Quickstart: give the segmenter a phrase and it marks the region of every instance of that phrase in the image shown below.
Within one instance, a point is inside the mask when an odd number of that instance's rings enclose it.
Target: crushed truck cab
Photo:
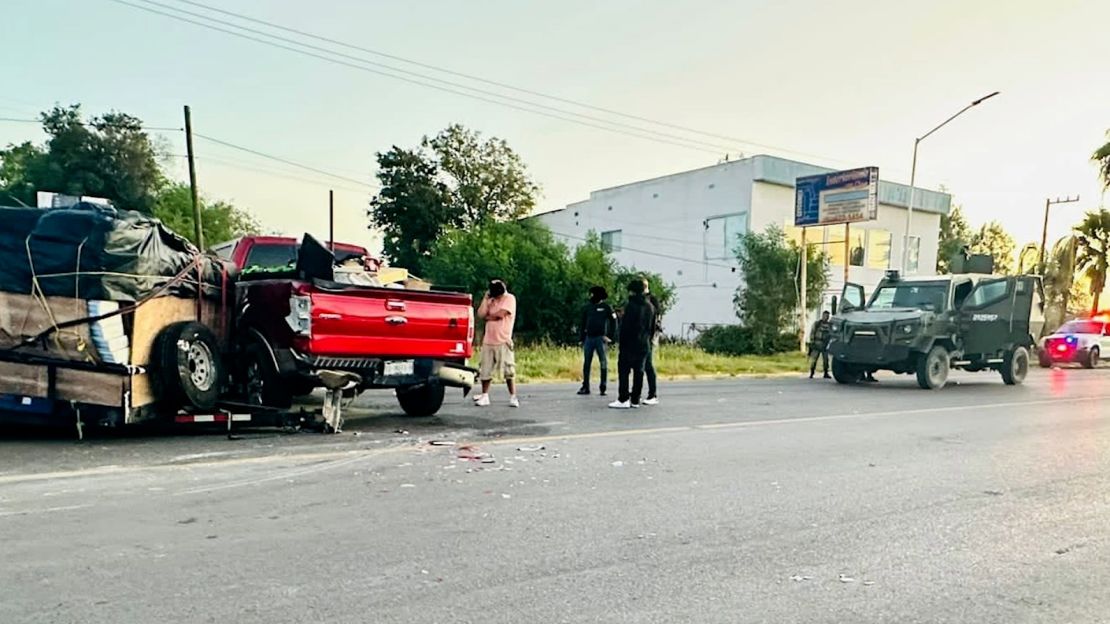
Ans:
[[[840,311],[832,320],[832,336],[829,348],[833,375],[841,384],[856,383],[865,373],[883,370],[915,375],[921,388],[938,389],[945,385],[951,368],[973,371],[993,370],[1000,373],[1005,383],[1010,385],[1022,383],[1028,371],[1031,351],[1044,326],[1041,282],[1037,276],[1001,276],[986,274],[967,274],[902,278],[897,271],[890,271],[866,302],[862,286],[849,283],[842,294]]]

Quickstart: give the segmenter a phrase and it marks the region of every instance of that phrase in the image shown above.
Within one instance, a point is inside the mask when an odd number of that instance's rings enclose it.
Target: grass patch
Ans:
[[[806,361],[803,354],[794,352],[765,356],[733,356],[709,354],[696,347],[684,345],[662,345],[655,351],[654,362],[658,375],[664,379],[689,379],[703,377],[724,377],[744,375],[766,375],[805,371]],[[566,347],[547,345],[517,346],[516,355],[518,380],[525,383],[546,382],[581,382],[582,352],[581,347]],[[609,352],[610,384],[615,385],[617,355],[615,348]],[[595,360],[593,375],[597,376],[597,364]],[[477,355],[472,364],[477,366]]]

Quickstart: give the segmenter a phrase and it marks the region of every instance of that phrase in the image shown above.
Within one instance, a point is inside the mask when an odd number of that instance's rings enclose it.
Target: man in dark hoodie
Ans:
[[[604,287],[594,286],[589,289],[589,302],[583,307],[579,326],[584,352],[584,358],[582,378],[583,382],[577,394],[589,396],[592,361],[596,352],[600,367],[599,395],[606,396],[608,369],[607,347],[612,341],[615,325],[615,313],[607,301],[608,296]]]
[[[620,322],[618,366],[619,386],[618,400],[608,406],[614,409],[625,409],[639,407],[643,386],[645,363],[653,332],[655,311],[645,295],[646,283],[641,277],[631,281],[628,287],[629,297]],[[632,375],[632,386],[629,390],[629,375]]]

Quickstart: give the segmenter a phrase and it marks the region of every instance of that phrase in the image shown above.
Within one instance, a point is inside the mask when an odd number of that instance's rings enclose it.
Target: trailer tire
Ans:
[[[244,349],[243,376],[246,403],[257,406],[286,409],[292,405],[293,397],[291,388],[281,379],[265,346],[255,341],[251,341]]]
[[[151,352],[151,378],[157,397],[162,403],[175,409],[184,407],[208,410],[216,407],[224,380],[225,371],[218,340],[213,332],[205,325],[192,321],[183,321],[166,326],[156,337]]]
[[[445,396],[445,388],[442,384],[432,383],[412,388],[398,388],[396,393],[400,406],[408,417],[425,417],[434,415],[442,406]]]

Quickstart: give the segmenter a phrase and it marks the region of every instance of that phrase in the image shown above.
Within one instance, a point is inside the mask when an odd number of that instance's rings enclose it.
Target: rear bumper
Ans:
[[[317,356],[301,354],[290,350],[287,358],[279,357],[279,368],[283,376],[293,376],[308,380],[316,380],[319,371],[337,371],[355,373],[361,378],[360,389],[409,387],[434,383],[446,386],[468,389],[477,384],[477,370],[455,362],[425,358],[406,359]]]
[[[1089,349],[1085,348],[1079,349],[1079,348],[1062,352],[1055,349],[1046,349],[1042,348],[1040,351],[1041,356],[1054,363],[1081,363],[1086,361],[1089,356]]]

